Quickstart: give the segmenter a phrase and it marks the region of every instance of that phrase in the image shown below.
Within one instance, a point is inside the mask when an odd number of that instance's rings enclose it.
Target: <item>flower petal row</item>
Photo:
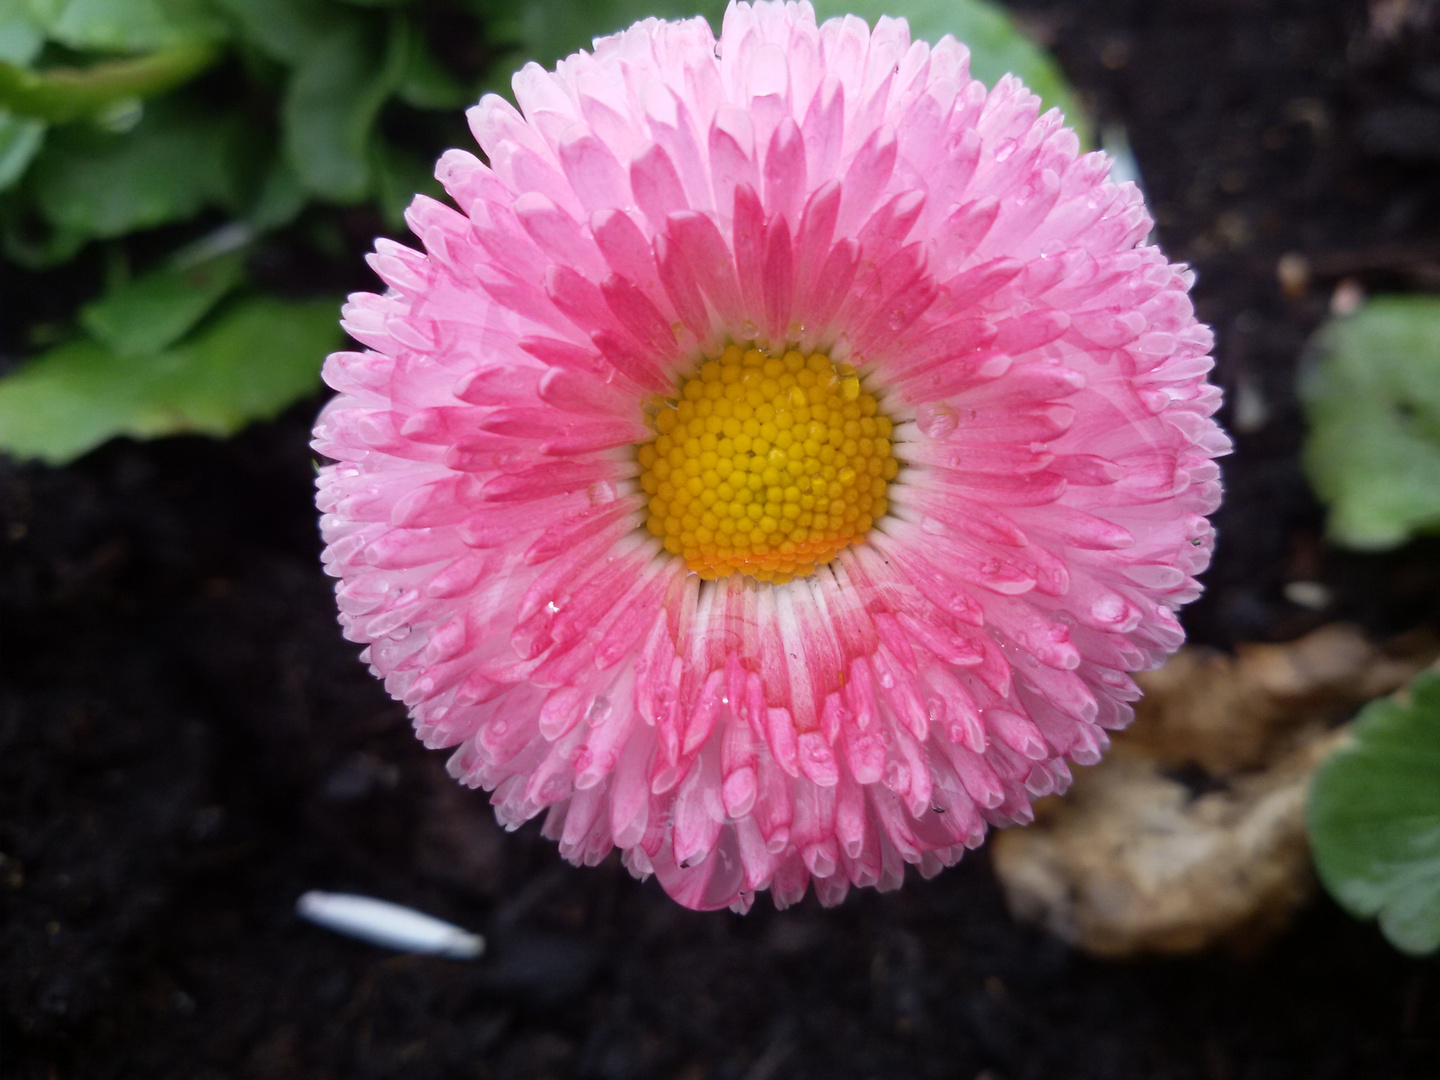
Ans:
[[[566,859],[592,865],[619,847],[626,866],[691,908],[748,907],[763,889],[785,906],[813,888],[830,905],[854,886],[898,887],[908,863],[928,877],[983,841],[987,828],[1031,820],[1031,800],[1066,788],[1070,763],[1095,763],[1139,694],[1128,673],[1156,665],[1184,639],[1174,611],[1200,592],[1194,577],[1209,561],[1224,436],[1212,420],[1220,392],[1206,381],[1212,338],[1186,296],[1192,275],[1145,242],[1152,225],[1134,185],[1111,183],[1104,155],[1079,153],[1078,137],[1011,76],[986,91],[957,41],[912,42],[903,20],[816,19],[808,3],[731,3],[718,40],[704,21],[643,21],[546,71],[531,63],[513,78],[519,110],[489,95],[468,116],[487,163],[460,149],[442,156],[436,174],[459,210],[419,196],[407,216],[424,252],[380,240],[370,263],[389,289],[350,297],[343,325],[366,350],[331,355],[323,376],[338,393],[315,424],[322,528],[344,628],[431,747],[453,747],[451,773],[487,791],[507,828],[543,814]],[[781,585],[733,574],[704,582],[650,532],[636,449],[657,438],[644,404],[666,396],[729,346],[821,355],[856,372],[890,421],[897,468],[882,519],[827,564]]]

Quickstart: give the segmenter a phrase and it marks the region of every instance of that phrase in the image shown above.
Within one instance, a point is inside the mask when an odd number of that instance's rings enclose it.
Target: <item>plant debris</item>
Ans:
[[[1201,648],[1185,648],[1162,668],[1140,678],[1146,691],[1133,726],[1117,738],[1112,756],[1094,768],[1080,770],[1069,796],[1037,806],[1037,825],[993,837],[994,862],[1012,912],[1099,956],[1192,952],[1220,942],[1249,946],[1278,929],[1315,890],[1304,828],[1304,803],[1311,774],[1344,734],[1332,725],[1365,701],[1396,689],[1423,667],[1438,647],[1429,636],[1412,636],[1379,648],[1353,627],[1332,624],[1286,645],[1243,645],[1234,657]]]

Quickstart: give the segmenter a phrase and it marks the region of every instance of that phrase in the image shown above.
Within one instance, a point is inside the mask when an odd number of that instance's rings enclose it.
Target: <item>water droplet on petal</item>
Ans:
[[[916,421],[923,434],[932,439],[944,439],[958,427],[959,417],[954,407],[946,402],[927,402],[919,408]]]
[[[883,777],[884,786],[894,792],[904,792],[909,790],[909,770],[902,762],[892,760],[887,764]]]

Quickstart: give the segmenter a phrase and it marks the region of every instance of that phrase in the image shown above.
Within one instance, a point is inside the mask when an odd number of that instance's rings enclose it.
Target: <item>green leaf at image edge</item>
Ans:
[[[29,64],[43,49],[45,38],[44,29],[33,19],[26,4],[18,0],[0,0],[0,59],[23,65]]]
[[[123,359],[94,340],[82,340],[53,349],[0,379],[0,451],[62,465],[117,435],[151,438],[188,432],[226,437],[253,421],[269,418],[318,387],[321,362],[341,342],[336,301],[296,303],[261,297],[237,302],[182,343],[157,354]]]
[[[117,52],[140,52],[223,39],[229,30],[224,20],[216,13],[209,0],[25,0],[29,14],[42,28],[49,39],[78,51]]]
[[[1308,798],[1307,824],[1316,866],[1328,891],[1351,913],[1362,918],[1378,917],[1381,930],[1396,947],[1410,954],[1428,954],[1440,947],[1440,671],[1421,674],[1402,695],[1370,703],[1358,716],[1349,739],[1315,772]]]
[[[46,129],[44,121],[21,118],[0,114],[0,192],[16,184],[42,146]]]
[[[215,47],[201,43],[182,45],[138,58],[104,61],[85,68],[54,68],[36,71],[0,60],[0,106],[14,114],[59,123],[99,115],[125,101],[148,98],[179,86],[210,66],[220,54]]]
[[[1318,335],[1297,387],[1310,428],[1303,456],[1306,471],[1318,495],[1329,507],[1327,530],[1332,541],[1359,550],[1382,550],[1400,545],[1416,533],[1440,526],[1440,298],[1420,296],[1381,296],[1368,301],[1356,314],[1328,322]]]
[[[297,65],[313,52],[319,42],[352,19],[356,14],[325,0],[211,0],[232,19],[242,36],[270,58],[288,66]]]

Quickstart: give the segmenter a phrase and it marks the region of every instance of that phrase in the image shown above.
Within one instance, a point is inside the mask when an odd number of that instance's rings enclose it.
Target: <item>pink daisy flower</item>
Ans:
[[[782,907],[814,887],[822,904],[839,903],[851,885],[897,888],[908,862],[929,876],[981,843],[988,827],[1031,820],[1030,799],[1065,789],[1071,763],[1095,763],[1139,694],[1127,672],[1155,666],[1184,639],[1174,611],[1199,593],[1226,439],[1211,419],[1221,395],[1205,381],[1213,335],[1193,318],[1189,274],[1144,241],[1152,226],[1136,187],[1107,181],[1108,164],[1011,76],[987,93],[958,41],[912,42],[903,20],[817,22],[808,3],[731,3],[718,41],[704,21],[643,21],[546,71],[531,63],[513,79],[520,111],[490,95],[468,114],[487,164],[461,149],[443,155],[436,173],[461,211],[418,197],[408,216],[425,252],[380,240],[371,264],[390,289],[351,297],[343,325],[368,350],[331,355],[324,377],[339,393],[316,422],[326,566],[337,578],[341,623],[431,747],[453,747],[452,774],[490,792],[500,821],[511,829],[542,813],[565,858],[594,865],[613,849],[687,907],[746,909],[765,888]]]

